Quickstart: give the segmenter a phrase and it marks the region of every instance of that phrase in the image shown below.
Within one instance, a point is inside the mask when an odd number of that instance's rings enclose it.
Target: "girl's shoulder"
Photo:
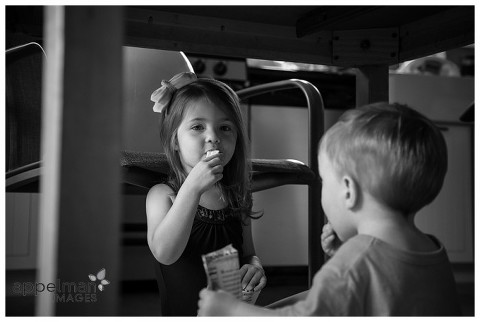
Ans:
[[[148,193],[162,193],[166,192],[170,193],[174,193],[174,191],[172,187],[169,184],[165,183],[158,183],[160,184],[155,184],[155,185],[151,187]]]
[[[168,184],[161,183],[153,186],[152,186],[147,194],[147,201],[153,199],[157,200],[160,199],[167,199],[165,198],[171,199],[175,196],[175,192],[174,191]]]

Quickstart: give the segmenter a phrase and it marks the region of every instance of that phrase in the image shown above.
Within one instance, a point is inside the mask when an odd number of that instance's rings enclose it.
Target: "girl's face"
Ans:
[[[322,180],[322,191],[321,202],[326,216],[340,240],[345,241],[354,235],[355,231],[352,224],[350,215],[346,207],[345,198],[345,188],[342,184],[342,179],[338,176],[332,163],[323,149],[320,149],[320,153],[318,158],[319,164],[319,173]]]
[[[184,170],[188,174],[197,163],[205,157],[207,152],[211,150],[218,150],[223,154],[220,156],[223,167],[230,161],[234,153],[237,139],[237,129],[233,122],[221,108],[207,100],[201,100],[197,102],[192,102],[187,106],[184,117],[177,131],[177,148]]]

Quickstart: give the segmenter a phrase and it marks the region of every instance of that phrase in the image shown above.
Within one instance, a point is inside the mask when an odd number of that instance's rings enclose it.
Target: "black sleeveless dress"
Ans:
[[[161,307],[162,315],[167,316],[197,316],[199,291],[208,285],[205,272],[203,266],[201,255],[217,250],[231,243],[238,251],[240,260],[243,256],[242,250],[243,240],[241,219],[234,215],[233,211],[228,208],[220,210],[210,210],[199,205],[196,212],[190,236],[185,249],[181,256],[174,264],[168,265],[163,265],[155,260],[155,270],[161,301]]]

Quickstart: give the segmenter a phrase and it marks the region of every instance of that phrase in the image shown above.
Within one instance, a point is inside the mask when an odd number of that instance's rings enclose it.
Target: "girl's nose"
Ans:
[[[219,143],[220,141],[219,137],[216,132],[216,131],[212,129],[213,130],[211,130],[207,132],[206,141],[210,143]]]

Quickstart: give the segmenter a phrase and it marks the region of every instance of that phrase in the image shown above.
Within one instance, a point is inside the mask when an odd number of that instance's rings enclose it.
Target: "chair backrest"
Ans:
[[[42,75],[42,70],[45,59],[45,54],[42,47],[37,43],[31,42],[22,45],[10,48],[6,50],[6,172],[11,171],[23,166],[36,162],[40,160],[41,111]]]

